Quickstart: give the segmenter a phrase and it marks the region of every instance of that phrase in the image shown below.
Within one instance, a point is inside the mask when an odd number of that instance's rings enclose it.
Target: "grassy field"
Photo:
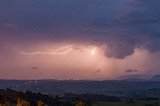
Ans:
[[[126,102],[99,102],[93,103],[93,106],[160,106],[160,101],[158,100],[149,100],[151,101],[147,100],[139,100],[137,101],[133,101],[132,103]]]

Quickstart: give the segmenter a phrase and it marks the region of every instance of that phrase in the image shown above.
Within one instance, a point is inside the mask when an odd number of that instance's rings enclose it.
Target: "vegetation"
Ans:
[[[15,91],[7,88],[8,89],[4,89],[0,90],[0,106],[160,106],[160,99],[158,98],[154,98],[150,97],[137,99],[131,98],[122,98],[111,96],[104,95],[100,94],[88,94],[90,93],[84,94],[78,94],[66,93],[68,94],[50,96],[46,94],[38,93],[34,93],[30,91],[22,92]]]

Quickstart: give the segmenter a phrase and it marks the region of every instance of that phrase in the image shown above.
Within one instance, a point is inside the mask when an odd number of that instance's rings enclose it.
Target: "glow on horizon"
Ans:
[[[109,48],[107,48],[107,45],[93,45],[81,43],[70,43],[66,42],[62,43],[52,43],[48,42],[50,43],[40,43],[33,45],[19,45],[21,46],[16,45],[11,49],[12,51],[15,47],[19,49],[14,49],[14,55],[11,56],[13,57],[1,57],[4,63],[0,65],[1,67],[1,78],[24,79],[62,79],[60,80],[69,79],[73,79],[77,80],[82,79],[94,79],[98,80],[115,79],[131,75],[139,75],[147,73],[152,69],[157,70],[155,69],[159,69],[159,59],[156,57],[159,57],[160,53],[156,53],[156,54],[151,53],[147,50],[142,48],[135,48],[134,53],[122,59],[115,58],[111,58],[106,56],[106,53],[109,53]],[[125,71],[129,69],[134,69],[138,70],[137,72],[127,73]],[[158,63],[151,67],[149,64],[155,63],[154,62]],[[32,66],[33,67],[37,67],[39,69],[37,70],[33,70]],[[11,59],[15,61],[12,63],[10,62]],[[14,73],[10,74],[11,70]],[[34,52],[32,52],[36,50],[38,51]]]
[[[107,53],[110,53],[110,49],[106,45],[100,44],[83,43],[67,42],[39,42],[34,44],[22,45],[18,44],[11,47],[10,51],[14,53],[9,57],[7,53],[7,57],[1,56],[1,60],[3,64],[0,64],[1,69],[1,73],[0,77],[4,79],[6,78],[15,79],[61,79],[59,80],[72,79],[78,80],[82,79],[97,80],[116,79],[124,77],[124,78],[131,75],[146,75],[143,77],[148,77],[146,74],[151,70],[155,70],[159,69],[159,59],[160,53],[156,53],[154,54],[150,52],[144,48],[135,48],[132,54],[120,59],[119,58],[109,57],[106,56]],[[133,72],[128,73],[125,71],[130,69],[135,69],[139,71]],[[34,71],[33,67],[37,67],[39,69]],[[154,65],[152,66],[149,65],[154,63]],[[14,62],[10,61],[14,59]],[[10,74],[11,70],[13,72]],[[154,75],[155,72],[152,71]]]

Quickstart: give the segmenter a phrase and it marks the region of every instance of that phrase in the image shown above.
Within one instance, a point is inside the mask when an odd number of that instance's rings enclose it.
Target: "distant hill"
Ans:
[[[147,81],[147,79],[135,78],[127,78],[129,79],[124,79],[124,81]]]
[[[131,78],[120,80],[106,80],[102,81],[86,80],[0,80],[0,89],[10,88],[15,90],[17,91],[21,91],[25,92],[27,90],[37,93],[40,92],[43,94],[54,95],[62,95],[67,93],[80,94],[87,94],[85,93],[94,94],[101,94],[109,96],[124,97],[130,97],[134,95],[136,95],[132,92],[135,92],[138,96],[136,96],[136,97],[140,96],[137,94],[137,91],[140,91],[154,89],[160,89],[160,82],[159,84],[160,79],[160,75],[155,75],[150,79],[146,79],[133,77]],[[152,98],[153,97],[157,97],[157,95],[158,94],[154,93],[154,96],[152,94]],[[153,93],[150,93],[146,96],[151,96],[149,95]]]
[[[150,79],[153,81],[160,81],[160,74],[156,75],[155,75]]]

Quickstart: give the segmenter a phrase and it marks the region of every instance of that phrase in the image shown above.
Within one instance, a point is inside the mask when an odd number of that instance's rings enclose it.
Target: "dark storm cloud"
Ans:
[[[54,41],[59,39],[62,40],[70,40],[70,39],[78,41],[79,39],[86,42],[88,41],[92,43],[99,44],[105,44],[109,47],[109,51],[105,54],[109,57],[115,57],[122,58],[133,53],[135,47],[144,47],[148,49],[153,52],[160,51],[160,29],[160,7],[160,0],[106,0],[54,0],[22,0],[0,0],[0,30],[1,38],[6,40],[16,40],[22,42],[27,39],[27,41],[40,41],[45,39]]]

